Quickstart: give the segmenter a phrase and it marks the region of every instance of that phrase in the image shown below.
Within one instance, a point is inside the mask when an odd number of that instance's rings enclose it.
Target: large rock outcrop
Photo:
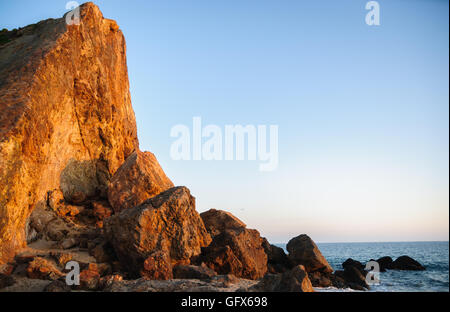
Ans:
[[[222,210],[211,209],[207,211],[200,214],[203,221],[207,230],[210,234],[213,237],[218,235],[226,230],[241,229],[246,228],[246,224],[230,213]]]
[[[214,237],[210,245],[202,250],[200,261],[205,263],[209,267],[220,274],[232,274],[238,277],[250,279],[258,279],[263,277],[267,271],[267,256],[262,245],[263,240],[257,230],[241,228],[242,229],[234,229],[226,230],[220,234]]]
[[[329,273],[333,272],[333,270],[321,253],[317,246],[311,238],[307,234],[302,234],[290,240],[287,245],[287,249],[289,253],[289,257],[294,264],[299,264],[304,266],[307,272],[312,272],[319,271],[325,273]]]
[[[122,210],[132,208],[137,206],[146,200],[174,186],[170,179],[165,175],[156,158],[151,152],[141,152],[137,150],[130,155],[122,166],[117,171],[112,178],[108,190],[108,199],[115,212],[119,212]]]
[[[135,118],[130,99],[127,69],[125,38],[114,20],[104,19],[99,9],[93,3],[85,3],[80,8],[81,24],[68,26],[64,18],[47,20],[10,32],[2,32],[2,37],[7,39],[0,42],[0,264],[12,258],[18,248],[25,246],[25,226],[27,218],[38,202],[43,200],[49,190],[60,189],[68,202],[80,202],[91,197],[106,197],[106,188],[111,177],[131,153],[138,148]]]
[[[107,238],[114,248],[119,259],[132,275],[138,275],[145,261],[153,252],[158,251],[166,252],[174,264],[189,263],[191,257],[196,256],[201,253],[201,248],[206,246],[212,241],[206,230],[202,220],[195,209],[195,199],[186,187],[175,187],[149,199],[139,206],[125,210],[107,219],[104,227]]]
[[[427,269],[424,266],[414,259],[408,256],[404,255],[399,257],[394,261],[392,263],[390,266],[390,269],[397,270],[405,270],[422,271]]]

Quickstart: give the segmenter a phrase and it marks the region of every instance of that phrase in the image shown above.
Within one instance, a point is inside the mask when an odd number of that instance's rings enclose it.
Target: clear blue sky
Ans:
[[[365,1],[348,0],[338,1],[270,1],[266,0],[188,1],[106,1],[95,1],[106,17],[117,21],[126,37],[132,100],[137,119],[141,148],[155,153],[167,174],[178,185],[187,185],[197,199],[197,210],[203,211],[213,207],[230,211],[274,242],[284,242],[296,235],[306,233],[319,242],[344,241],[383,241],[448,240],[449,230],[449,88],[449,2],[436,0],[381,0],[381,26],[370,27],[365,24]],[[191,125],[193,116],[201,116],[204,124],[215,124],[221,127],[227,124],[275,124],[279,126],[279,168],[273,172],[258,172],[258,161],[173,161],[168,152],[174,139],[169,136],[171,127],[179,123]],[[33,23],[46,18],[63,16],[66,1],[33,1],[0,1],[0,28],[13,28]]]

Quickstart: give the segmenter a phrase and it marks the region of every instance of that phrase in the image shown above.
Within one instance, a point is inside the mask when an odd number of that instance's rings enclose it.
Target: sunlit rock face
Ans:
[[[38,202],[45,200],[47,191],[61,189],[66,202],[77,204],[94,197],[106,198],[107,186],[111,177],[129,155],[138,148],[135,118],[130,99],[126,59],[126,46],[123,34],[115,22],[104,18],[98,8],[91,2],[80,7],[81,24],[68,26],[64,18],[47,20],[10,32],[2,32],[0,44],[0,264],[9,260],[17,250],[25,245],[25,227],[28,217]]]

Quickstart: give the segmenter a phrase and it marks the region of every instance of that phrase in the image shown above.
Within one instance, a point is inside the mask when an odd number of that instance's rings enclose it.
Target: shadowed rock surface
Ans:
[[[222,210],[211,209],[207,211],[200,214],[203,221],[207,230],[210,234],[213,237],[218,235],[226,230],[229,230],[246,228],[246,224],[230,213]]]
[[[215,271],[211,269],[206,266],[182,265],[178,265],[173,268],[173,277],[177,279],[201,279],[199,280],[209,279],[217,275]]]
[[[271,245],[266,238],[263,238],[262,245],[266,254],[268,258],[268,272],[273,274],[278,273],[283,273],[293,268],[293,264],[292,262],[285,253],[283,249],[274,245]]]
[[[267,274],[258,284],[254,286],[250,289],[251,291],[274,292],[314,292],[314,290],[303,265],[299,265],[288,271],[287,271],[282,274]]]
[[[391,269],[398,270],[406,270],[421,271],[425,270],[425,267],[419,263],[419,262],[412,258],[408,256],[402,256],[393,261],[389,268]]]
[[[235,230],[226,230],[214,238],[210,245],[202,250],[200,261],[205,263],[209,267],[220,274],[232,274],[238,277],[253,279],[258,279],[264,276],[267,271],[267,256],[262,246],[262,238],[257,230],[245,229],[241,229]]]
[[[392,264],[393,260],[391,257],[388,256],[382,257],[375,261],[379,264],[380,272],[383,272],[390,268]]]
[[[303,234],[294,238],[289,241],[286,248],[289,253],[289,257],[294,264],[300,264],[304,266],[307,272],[320,271],[326,273],[330,273],[334,271],[322,254],[315,243],[308,235]]]

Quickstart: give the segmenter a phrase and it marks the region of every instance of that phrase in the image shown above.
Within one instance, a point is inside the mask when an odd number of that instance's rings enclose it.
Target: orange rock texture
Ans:
[[[17,249],[25,245],[25,225],[28,217],[38,202],[44,200],[47,191],[60,189],[66,201],[75,204],[96,196],[106,198],[107,186],[111,177],[133,151],[138,149],[138,143],[135,118],[131,104],[127,69],[125,40],[115,21],[103,18],[99,9],[93,3],[86,3],[80,7],[81,24],[68,26],[63,18],[46,20],[6,34],[8,40],[0,42],[0,264],[9,260]]]
[[[174,187],[173,183],[165,174],[154,155],[150,152],[142,152],[138,150],[130,155],[122,166],[117,171],[112,178],[108,190],[108,199],[110,204],[116,213],[122,210],[132,208],[141,204],[146,200],[162,192]]]

